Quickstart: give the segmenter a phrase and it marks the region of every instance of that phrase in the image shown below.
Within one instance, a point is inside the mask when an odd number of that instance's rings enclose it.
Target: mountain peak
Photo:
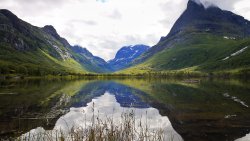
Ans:
[[[43,30],[44,31],[52,36],[57,39],[60,39],[61,38],[54,27],[51,25],[47,25],[42,28]]]
[[[134,45],[126,46],[122,47],[116,54],[115,58],[107,62],[109,63],[109,64],[115,71],[123,69],[128,67],[133,61],[144,53],[149,50],[150,47],[145,45],[139,44],[138,45]]]
[[[187,6],[187,8],[178,19],[175,23],[167,37],[163,37],[160,41],[164,40],[168,37],[171,37],[178,34],[196,32],[208,32],[214,34],[220,35],[224,35],[226,33],[231,35],[229,36],[241,37],[245,37],[250,35],[249,22],[242,17],[233,13],[232,12],[223,10],[211,3],[205,0],[189,0]]]
[[[56,29],[51,25],[46,25],[42,28],[44,29],[56,32]]]
[[[188,6],[194,4],[198,5],[202,5],[202,2],[199,0],[189,0],[188,2]]]
[[[83,47],[79,45],[76,45],[72,46],[72,48],[75,52],[80,53],[87,54],[89,56],[93,56],[93,55],[90,51]]]
[[[1,14],[8,18],[11,22],[15,23],[19,23],[19,21],[20,21],[18,17],[10,11],[6,9],[0,9],[0,14]]]
[[[17,18],[17,16],[10,11],[6,9],[0,9],[0,13],[6,16],[7,17],[13,17]]]
[[[205,9],[212,7],[218,8],[219,7],[214,4],[208,1],[204,0],[200,1],[202,0],[189,0],[187,5],[187,9],[194,8],[195,7],[199,7]]]

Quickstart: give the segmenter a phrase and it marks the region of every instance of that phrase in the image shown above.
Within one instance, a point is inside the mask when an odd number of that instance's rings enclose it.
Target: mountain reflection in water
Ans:
[[[234,80],[200,80],[199,83],[187,83],[191,81],[181,80],[153,79],[129,79],[99,80],[34,80],[12,81],[6,81],[0,82],[0,138],[7,139],[11,137],[18,137],[30,131],[30,133],[37,132],[45,132],[64,127],[62,120],[66,120],[68,126],[81,125],[81,121],[88,112],[90,104],[95,101],[95,112],[99,111],[100,114],[109,116],[112,113],[122,114],[121,110],[128,111],[134,109],[136,113],[137,118],[141,116],[148,117],[151,121],[147,122],[152,129],[158,127],[163,128],[186,141],[235,141],[233,140],[242,141],[249,140],[250,126],[250,94],[249,96],[250,86],[248,81]],[[85,117],[92,116],[92,114]]]
[[[134,115],[135,125],[144,124],[141,126],[146,127],[147,123],[149,132],[156,131],[160,129],[163,130],[164,140],[169,141],[167,140],[176,141],[182,141],[181,137],[173,128],[169,120],[166,116],[161,116],[158,110],[154,108],[148,107],[150,108],[143,108],[123,107],[118,103],[114,95],[109,92],[105,92],[103,95],[92,100],[92,102],[88,103],[86,107],[70,108],[70,112],[66,114],[58,119],[53,130],[56,131],[62,131],[64,135],[70,134],[72,128],[76,128],[80,127],[84,128],[92,126],[93,110],[95,116],[104,121],[109,118],[112,118],[115,126],[118,126],[121,121],[121,115],[124,113],[128,113],[133,110]],[[32,137],[36,134],[46,134],[44,128],[39,127],[34,129],[30,132],[23,135],[23,138],[31,136]],[[140,130],[139,126],[135,126],[137,129],[134,130]],[[94,111],[93,109],[94,106]]]

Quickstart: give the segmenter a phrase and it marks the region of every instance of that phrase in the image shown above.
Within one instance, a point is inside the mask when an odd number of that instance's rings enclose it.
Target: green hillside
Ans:
[[[1,74],[13,74],[34,75],[49,75],[47,74],[58,75],[72,73],[86,73],[82,67],[79,63],[72,59],[68,59],[64,61],[62,61],[53,57],[47,52],[43,50],[39,49],[25,52],[21,52],[16,50],[12,48],[8,45],[5,45],[1,44],[0,59],[0,66]]]
[[[224,74],[228,73],[237,74],[250,74],[250,22],[241,16],[228,11],[223,10],[216,6],[205,7],[205,6],[192,0],[189,0],[187,4],[187,8],[177,20],[167,36],[161,38],[160,41],[147,52],[131,64],[132,67],[117,73],[134,74],[143,73],[171,73],[186,74],[195,73],[203,75]]]
[[[207,33],[189,33],[180,37],[182,38],[181,42],[176,42],[170,46],[155,54],[144,62],[138,65],[132,67],[128,69],[122,71],[119,73],[129,73],[136,72],[140,73],[151,72],[168,71],[179,70],[194,72],[210,72],[231,71],[246,70],[250,68],[250,48],[247,47],[250,46],[250,39],[226,39],[226,37],[219,36]],[[160,46],[166,44],[163,42],[157,45]],[[240,51],[245,48],[241,53]],[[230,55],[237,53],[233,56]],[[231,56],[227,59],[225,59],[229,56]]]
[[[167,74],[172,75],[179,74],[183,75],[190,74],[199,76],[221,75],[239,74],[250,75],[250,22],[243,17],[235,14],[229,11],[225,11],[215,6],[207,8],[200,4],[197,4],[195,1],[189,0],[186,9],[176,22],[167,36],[161,38],[159,42],[144,53],[132,59],[129,57],[121,57],[122,60],[131,59],[126,65],[126,69],[114,73],[131,75],[136,74],[150,75],[155,73],[165,75]],[[48,25],[41,28],[32,25],[20,19],[8,10],[0,10],[0,75],[18,74],[28,76],[33,75],[37,76],[52,75],[69,75],[109,73],[115,68],[100,57],[95,56],[85,48],[77,45],[71,46],[66,39],[61,37],[53,26]],[[124,65],[122,61],[117,64]],[[114,75],[112,73],[107,75]]]
[[[97,66],[103,62],[103,60],[96,59],[92,54],[86,58],[84,54],[80,54],[74,50],[72,46],[67,42],[67,40],[59,36],[53,26],[46,26],[42,28],[37,27],[33,26],[26,22],[20,19],[8,10],[0,10],[0,74],[10,74],[33,75],[39,76],[48,75],[58,75],[77,74],[81,74],[101,72],[106,72],[105,67]]]

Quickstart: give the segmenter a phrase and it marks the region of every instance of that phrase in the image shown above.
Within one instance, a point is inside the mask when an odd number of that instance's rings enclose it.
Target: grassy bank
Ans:
[[[173,70],[166,70],[162,71],[146,69],[135,70],[131,69],[119,71],[120,72],[110,73],[72,73],[68,72],[53,74],[31,74],[15,73],[15,72],[4,74],[5,73],[0,74],[0,79],[16,79],[35,78],[56,79],[60,78],[69,79],[73,79],[92,78],[99,79],[106,78],[104,79],[111,78],[128,78],[132,77],[139,78],[249,78],[250,76],[250,67],[245,69],[224,70],[216,71],[195,71],[191,69]]]

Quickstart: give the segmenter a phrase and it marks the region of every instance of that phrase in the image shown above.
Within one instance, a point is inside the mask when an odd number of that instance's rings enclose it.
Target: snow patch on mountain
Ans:
[[[128,65],[141,55],[149,49],[149,46],[143,45],[129,45],[131,46],[126,46],[121,48],[117,53],[114,59],[109,61],[108,60],[108,64],[114,69],[114,71],[126,68]]]
[[[240,50],[235,52],[236,53],[233,53],[229,56],[228,56],[221,60],[223,60],[223,61],[227,60],[232,57],[236,56],[244,52],[248,47],[249,46],[245,47],[244,48]]]
[[[230,40],[229,39],[233,40],[237,39],[235,37],[231,37],[225,36],[222,38],[226,39]]]

